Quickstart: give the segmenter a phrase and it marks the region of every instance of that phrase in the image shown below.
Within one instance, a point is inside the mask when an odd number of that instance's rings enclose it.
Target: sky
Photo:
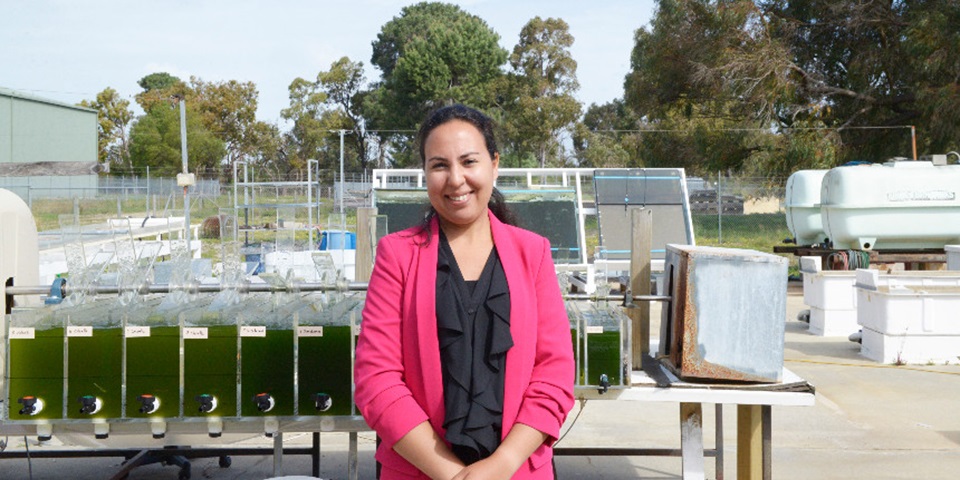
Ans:
[[[402,7],[419,2],[407,0],[353,0],[336,2],[317,0],[137,0],[0,0],[0,86],[30,95],[75,104],[84,99],[93,100],[106,86],[117,90],[141,114],[132,97],[141,90],[136,81],[151,73],[166,72],[187,81],[193,75],[207,82],[234,80],[255,82],[259,92],[257,119],[282,125],[280,111],[289,105],[288,86],[297,76],[311,80],[342,56],[365,63],[367,81],[376,81],[381,73],[370,65],[371,45],[383,25],[400,14]],[[500,45],[511,52],[525,23],[535,16],[561,18],[568,23],[575,41],[570,53],[578,63],[577,76],[581,86],[576,96],[585,106],[605,103],[623,96],[623,80],[628,71],[635,30],[648,26],[655,9],[655,0],[448,0],[482,19],[501,36]]]

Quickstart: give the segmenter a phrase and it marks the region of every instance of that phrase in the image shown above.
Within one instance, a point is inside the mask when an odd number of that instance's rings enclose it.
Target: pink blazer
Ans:
[[[427,236],[415,228],[392,234],[380,240],[367,295],[356,353],[355,374],[355,401],[365,420],[382,439],[375,458],[383,465],[381,479],[427,478],[393,450],[394,444],[415,426],[428,420],[440,437],[444,438],[443,421],[445,413],[435,306],[435,291],[438,245],[438,223],[435,218],[430,226],[432,234],[429,244],[424,245]],[[538,448],[512,478],[519,479],[554,478],[550,463],[553,442],[573,404],[574,362],[569,324],[556,277],[548,240],[531,232],[504,224],[490,213],[493,238],[504,269],[511,300],[510,327],[514,345],[507,353],[504,394],[503,435],[507,434],[515,423],[523,423],[548,435],[550,440]]]

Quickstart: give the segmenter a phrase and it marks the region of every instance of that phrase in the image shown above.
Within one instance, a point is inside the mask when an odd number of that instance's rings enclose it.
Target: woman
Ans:
[[[375,457],[382,465],[381,479],[431,478],[436,479],[554,479],[551,447],[573,403],[574,362],[568,322],[546,238],[505,223],[512,220],[501,195],[494,187],[500,161],[490,118],[473,109],[458,104],[434,111],[422,124],[418,138],[431,208],[424,224],[383,238],[378,244],[376,262],[369,284],[355,364],[356,402],[365,419],[382,440]]]

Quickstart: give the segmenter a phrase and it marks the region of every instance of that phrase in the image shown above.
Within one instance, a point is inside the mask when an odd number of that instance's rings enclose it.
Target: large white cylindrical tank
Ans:
[[[827,237],[824,231],[820,208],[821,183],[828,170],[800,170],[791,174],[787,181],[785,199],[785,212],[787,225],[797,245],[805,246],[823,243]]]
[[[0,189],[0,293],[2,293],[8,280],[12,279],[13,285],[28,286],[36,286],[39,281],[39,267],[38,236],[35,222],[30,209],[20,197],[8,190]],[[0,300],[4,308],[8,307],[5,295],[0,295]],[[19,305],[21,299],[17,298]]]
[[[836,249],[846,248],[867,250],[940,248],[960,242],[960,165],[937,166],[925,161],[896,161],[878,165],[837,167],[828,171],[822,182],[821,197],[821,213],[825,232]]]
[[[8,282],[20,286],[34,286],[38,285],[39,269],[38,235],[35,222],[29,207],[20,197],[8,190],[0,189],[0,309],[0,371],[0,392],[4,392],[4,385],[6,349],[6,312],[14,305],[8,305],[5,289]],[[40,303],[29,297],[18,297],[14,302],[20,306]]]

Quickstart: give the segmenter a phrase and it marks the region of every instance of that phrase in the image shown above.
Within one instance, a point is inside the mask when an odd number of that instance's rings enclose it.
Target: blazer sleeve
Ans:
[[[414,398],[405,380],[402,345],[402,314],[404,275],[395,253],[396,245],[388,237],[378,242],[375,266],[372,272],[362,316],[361,331],[356,349],[355,372],[355,403],[369,426],[376,431],[389,449],[414,427],[429,418]]]
[[[517,421],[549,435],[548,444],[552,444],[559,436],[559,431],[575,402],[573,393],[575,369],[569,322],[561,294],[550,252],[549,240],[543,239],[541,258],[534,280],[537,311],[537,339],[535,349],[535,358],[530,382],[522,401]]]

